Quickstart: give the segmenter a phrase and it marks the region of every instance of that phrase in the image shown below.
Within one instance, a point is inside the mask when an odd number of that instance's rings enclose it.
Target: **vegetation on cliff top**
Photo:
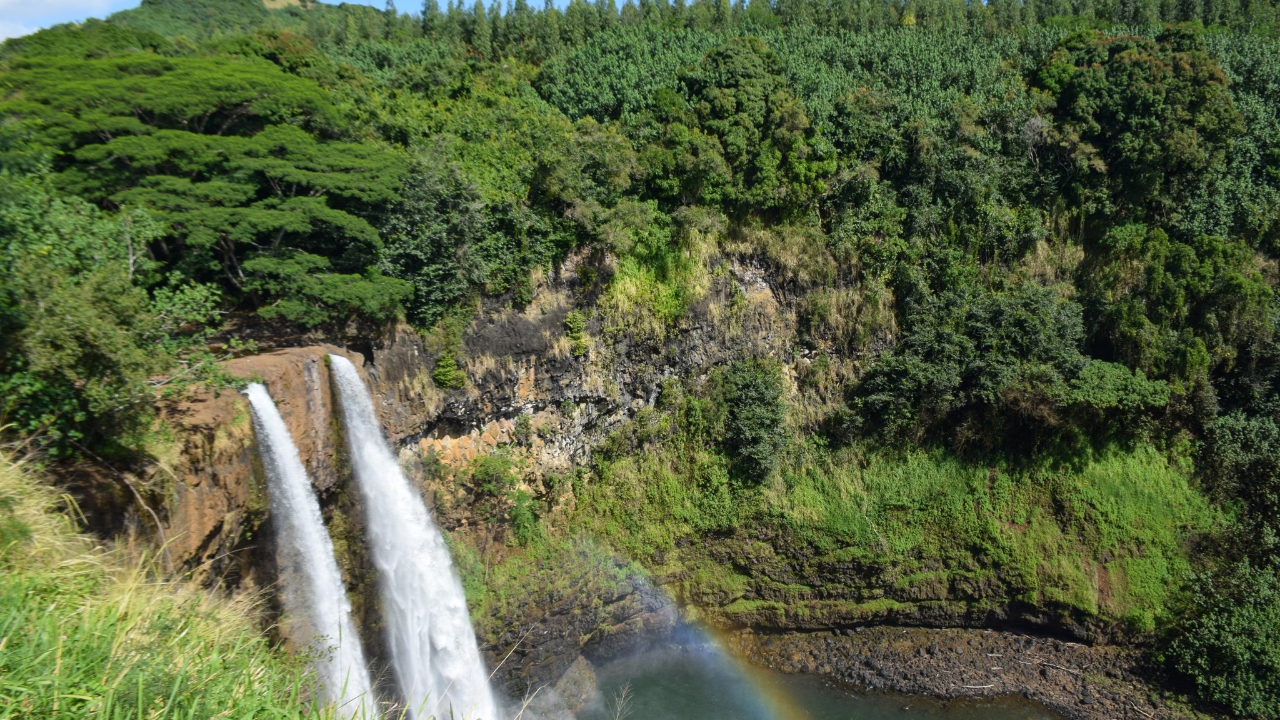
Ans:
[[[570,3],[565,8],[425,6],[421,15],[307,3],[272,11],[249,0],[150,0],[134,11],[5,42],[0,63],[0,419],[56,458],[137,454],[156,395],[212,375],[211,339],[250,322],[326,332],[403,318],[445,339],[433,378],[444,389],[467,386],[458,330],[480,300],[526,307],[546,272],[580,259],[565,354],[583,363],[619,337],[659,354],[694,307],[730,284],[730,260],[762,269],[800,330],[790,350],[686,378],[609,440],[575,484],[579,524],[654,562],[681,537],[724,535],[759,517],[819,548],[906,564],[946,558],[970,574],[999,573],[1010,596],[1156,631],[1167,663],[1204,698],[1237,713],[1280,716],[1280,664],[1264,633],[1278,624],[1276,513],[1280,474],[1276,281],[1280,250],[1280,16],[1274,3],[830,1]],[[512,496],[522,542],[537,541],[536,502]],[[735,580],[695,557],[708,584]],[[746,302],[740,289],[725,301],[730,316]],[[650,514],[620,513],[623,500],[640,502]]]

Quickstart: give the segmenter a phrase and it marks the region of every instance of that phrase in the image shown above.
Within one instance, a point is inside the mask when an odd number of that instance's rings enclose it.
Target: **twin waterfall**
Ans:
[[[407,703],[406,716],[415,720],[452,717],[458,720],[500,720],[471,625],[462,587],[453,569],[446,544],[420,496],[403,473],[382,434],[371,399],[355,367],[344,357],[329,355],[330,366],[339,401],[354,476],[363,500],[371,553],[378,575],[391,662],[401,695]],[[263,459],[267,470],[273,514],[280,519],[280,555],[298,562],[280,563],[294,572],[284,575],[286,606],[290,614],[304,619],[330,651],[316,663],[327,696],[345,717],[377,718],[370,682],[329,538],[322,524],[318,502],[287,430],[265,388],[255,383],[247,391],[252,405]]]

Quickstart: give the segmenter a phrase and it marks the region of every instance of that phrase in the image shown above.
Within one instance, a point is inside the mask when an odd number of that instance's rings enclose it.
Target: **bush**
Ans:
[[[443,354],[438,359],[432,373],[433,382],[439,387],[446,389],[458,389],[464,387],[466,382],[466,374],[458,366],[456,359],[450,354]]]
[[[522,413],[517,417],[513,432],[514,438],[518,445],[529,446],[533,437],[532,416],[527,413]]]
[[[785,429],[786,407],[783,397],[784,389],[781,368],[776,362],[762,359],[737,361],[724,373],[723,382],[727,410],[726,427],[726,442],[737,469],[745,478],[759,482],[768,477],[778,465],[780,454],[786,443]]]
[[[1223,577],[1197,577],[1193,586],[1194,597],[1188,618],[1170,644],[1165,657],[1171,668],[1191,682],[1201,698],[1224,706],[1236,715],[1269,718],[1280,717],[1280,579],[1274,569],[1254,567],[1242,562]]]
[[[1080,307],[1028,282],[1001,292],[974,286],[953,289],[922,300],[909,310],[906,335],[893,352],[877,361],[854,392],[851,404],[855,412],[854,428],[892,438],[904,432],[916,436],[951,434],[950,430],[968,420],[979,440],[988,445],[1001,441],[1003,420],[1014,428],[1026,428],[1028,419],[1040,424],[1054,423],[1067,390],[1066,383],[1086,365],[1079,348],[1083,333]]]
[[[1208,429],[1206,440],[1198,463],[1206,487],[1221,503],[1239,506],[1238,531],[1239,551],[1268,564],[1280,561],[1280,429],[1273,419],[1262,417],[1250,417],[1237,413],[1217,419]]]
[[[538,529],[538,520],[536,512],[535,502],[531,495],[525,490],[517,490],[510,495],[511,507],[508,513],[508,518],[512,525],[512,529],[517,543],[522,546],[526,545],[536,536]]]
[[[133,433],[146,426],[157,385],[153,380],[184,360],[184,352],[200,342],[206,325],[216,320],[217,291],[196,283],[147,291],[159,281],[153,262],[146,258],[145,246],[159,234],[155,222],[141,210],[110,215],[79,199],[56,195],[46,169],[17,176],[0,169],[0,336],[0,422],[20,433],[40,436],[43,449],[58,458],[78,453],[78,446],[129,446]],[[189,366],[186,379],[196,378]]]
[[[565,320],[566,334],[571,344],[570,353],[576,357],[582,357],[587,354],[589,347],[585,331],[586,325],[586,315],[576,309],[568,313]]]
[[[507,452],[499,451],[480,456],[476,459],[471,469],[471,479],[480,492],[493,497],[502,497],[516,485],[518,479],[515,473],[515,465],[513,459]]]

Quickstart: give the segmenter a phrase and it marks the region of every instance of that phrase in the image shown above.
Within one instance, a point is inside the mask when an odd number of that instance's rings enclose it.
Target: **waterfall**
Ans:
[[[279,527],[279,553],[286,611],[299,625],[302,637],[314,638],[309,644],[316,653],[315,666],[328,700],[336,704],[343,717],[372,718],[376,716],[368,671],[350,615],[351,610],[334,556],[332,542],[324,527],[318,501],[291,437],[272,399],[263,384],[253,383],[245,391],[251,404],[259,450],[268,479],[268,493],[274,519]]]
[[[332,373],[337,387],[353,469],[365,503],[373,561],[379,573],[384,613],[395,672],[413,718],[439,717],[472,720],[498,720],[497,708],[476,643],[461,583],[453,570],[449,552],[419,493],[409,484],[381,432],[370,396],[354,366],[344,357],[330,355]]]

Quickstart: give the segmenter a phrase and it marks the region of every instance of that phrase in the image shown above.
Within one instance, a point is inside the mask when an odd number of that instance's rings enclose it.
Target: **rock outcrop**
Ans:
[[[169,438],[142,483],[148,487],[162,488],[164,501],[159,513],[166,557],[175,570],[212,583],[238,587],[245,581],[272,580],[262,577],[265,553],[254,552],[254,539],[270,515],[255,446],[251,417],[246,400],[234,389],[202,390],[183,401],[161,406],[161,424]],[[227,361],[226,370],[236,377],[263,382],[277,404],[315,486],[323,497],[343,482],[341,437],[334,423],[334,400],[325,360],[328,353],[342,353],[359,366],[364,358],[334,345],[284,349]]]
[[[1191,718],[1200,716],[1146,683],[1141,653],[1115,646],[1090,646],[1057,639],[986,630],[872,627],[824,632],[768,634],[745,630],[728,636],[726,646],[751,662],[782,671],[820,674],[837,684],[878,691],[948,698],[972,698],[1019,695],[1035,701],[1066,718],[1077,720],[1110,720],[1114,718]]]

